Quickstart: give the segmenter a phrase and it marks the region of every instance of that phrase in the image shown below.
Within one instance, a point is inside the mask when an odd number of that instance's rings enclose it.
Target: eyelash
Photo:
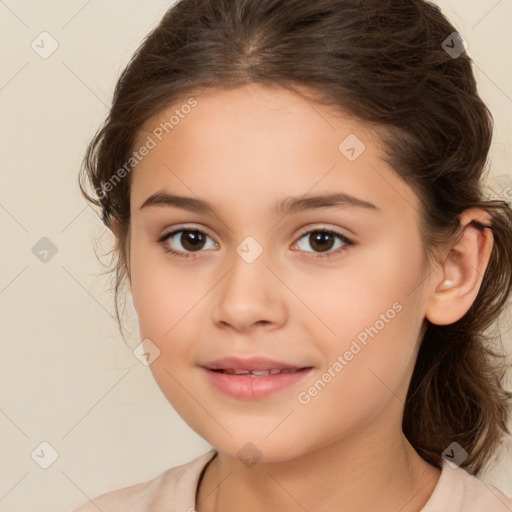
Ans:
[[[313,259],[319,259],[328,260],[332,257],[337,255],[344,251],[349,247],[355,245],[355,242],[336,230],[324,228],[317,228],[302,233],[297,240],[299,240],[305,236],[314,233],[325,233],[333,235],[339,238],[344,244],[343,246],[333,251],[322,253],[313,253]],[[199,229],[182,227],[164,234],[156,239],[157,242],[162,245],[164,252],[180,258],[194,258],[196,257],[195,253],[188,253],[181,251],[177,251],[164,243],[171,237],[178,233],[187,231],[192,232],[198,232],[209,236]],[[204,251],[196,251],[200,253]]]

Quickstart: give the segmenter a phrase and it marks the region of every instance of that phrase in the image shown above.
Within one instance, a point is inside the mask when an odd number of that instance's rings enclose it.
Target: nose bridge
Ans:
[[[270,273],[267,268],[268,260],[268,253],[260,243],[252,236],[247,236],[234,248],[235,252],[231,259],[231,271],[227,277],[229,287],[234,291],[239,292],[243,295],[250,290],[253,297],[269,287],[264,285],[267,280]]]
[[[258,242],[254,237],[249,235],[240,242],[236,248],[236,252],[238,255],[246,264],[251,265],[261,257],[265,251],[264,250],[263,245]]]
[[[253,236],[248,236],[239,243],[230,261],[230,270],[220,285],[221,292],[217,297],[214,312],[214,321],[228,323],[239,328],[246,328],[257,322],[275,323],[281,321],[284,313],[284,307],[281,300],[283,295],[272,281],[276,279],[267,267],[269,263],[268,255],[263,246]]]

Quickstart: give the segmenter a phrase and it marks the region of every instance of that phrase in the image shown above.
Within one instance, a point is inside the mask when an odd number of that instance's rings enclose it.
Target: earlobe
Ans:
[[[463,233],[459,241],[451,247],[442,265],[441,279],[434,283],[425,315],[430,322],[439,325],[448,325],[457,321],[465,315],[477,297],[490,257],[493,245],[492,229],[487,229],[490,225],[489,215],[485,210],[471,209],[464,212],[461,217],[461,225]]]

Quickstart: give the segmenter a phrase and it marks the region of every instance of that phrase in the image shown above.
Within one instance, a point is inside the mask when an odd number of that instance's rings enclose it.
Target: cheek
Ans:
[[[192,271],[190,267],[172,263],[162,251],[152,249],[136,248],[131,255],[132,293],[141,331],[141,336],[155,339],[155,344],[160,340],[166,340],[172,336],[174,330],[179,326],[180,330],[187,324],[187,314],[201,299],[207,292],[209,288],[206,279],[198,278],[197,273]]]
[[[318,318],[317,325],[322,338],[326,340],[328,346],[331,342],[339,349],[344,340],[355,338],[360,332],[363,339],[365,328],[375,325],[380,332],[395,332],[397,344],[404,336],[398,336],[397,329],[402,329],[411,323],[402,320],[409,315],[415,317],[420,314],[417,284],[421,281],[421,264],[422,256],[419,241],[409,241],[406,245],[399,240],[387,240],[365,247],[358,247],[344,260],[340,260],[339,267],[319,268],[309,272],[303,271],[299,277],[289,274],[288,279],[314,315]],[[308,314],[307,322],[312,323],[313,316]]]
[[[194,309],[211,286],[206,285],[205,279],[197,278],[197,273],[193,274],[183,266],[170,263],[163,253],[139,247],[132,252],[131,257],[133,299],[138,319],[141,339],[148,339],[158,347],[159,355],[150,365],[150,370],[158,386],[169,401],[182,417],[188,418],[198,414],[195,403],[187,391],[189,387],[190,372],[197,370],[191,367],[197,354],[193,351],[195,345],[191,340],[197,339],[197,324],[194,320]]]
[[[336,374],[331,388],[344,388],[340,396],[351,397],[356,403],[363,395],[366,399],[379,393],[390,394],[389,388],[395,390],[401,387],[402,380],[412,370],[417,348],[417,338],[423,318],[419,290],[416,285],[421,279],[421,248],[419,244],[410,243],[407,247],[398,240],[367,252],[359,251],[357,259],[350,259],[351,264],[336,272],[329,271],[324,278],[317,275],[316,282],[324,284],[313,286],[313,276],[307,293],[305,284],[302,288],[306,303],[322,322],[313,318],[318,330],[315,338],[324,355],[323,370]],[[310,326],[312,316],[308,314]]]
[[[380,294],[371,287],[360,287],[357,292],[342,294],[337,308],[327,302],[323,305],[324,319],[337,335],[333,335],[323,328],[325,334],[316,337],[316,342],[323,356],[321,367],[310,380],[303,383],[296,393],[295,421],[304,421],[309,431],[322,433],[322,437],[330,439],[340,435],[354,434],[365,424],[371,422],[382,414],[395,421],[400,416],[405,401],[409,381],[415,362],[418,330],[421,324],[419,311],[411,295],[408,299],[400,288],[393,288],[393,282],[389,281],[385,290],[394,290],[391,294],[397,301],[389,302],[388,293]],[[363,300],[366,291],[370,296],[360,304],[353,297]]]

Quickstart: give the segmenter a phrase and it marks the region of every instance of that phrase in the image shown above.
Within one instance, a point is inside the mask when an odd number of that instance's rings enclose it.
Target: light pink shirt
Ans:
[[[216,452],[213,447],[206,453],[187,463],[168,469],[149,481],[126,487],[103,494],[79,506],[74,512],[135,512],[193,512],[195,508],[195,495],[201,472],[206,465],[214,456]],[[458,467],[453,468],[444,461],[441,474],[433,493],[421,512],[512,512],[512,501],[493,485],[484,482]]]

